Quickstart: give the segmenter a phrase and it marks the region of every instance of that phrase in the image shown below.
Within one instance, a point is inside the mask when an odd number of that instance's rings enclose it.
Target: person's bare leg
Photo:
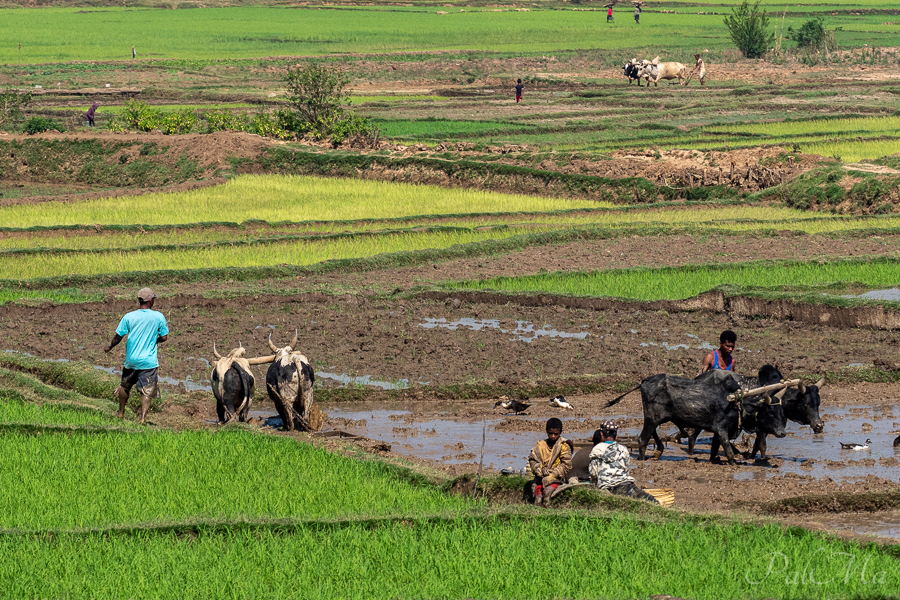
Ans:
[[[150,408],[152,399],[156,394],[156,386],[141,389],[141,411],[140,420],[142,424],[145,424],[146,416]]]
[[[116,388],[115,393],[119,401],[119,410],[117,414],[118,418],[123,419],[124,417],[124,412],[127,402],[129,395],[124,389],[121,385]]]

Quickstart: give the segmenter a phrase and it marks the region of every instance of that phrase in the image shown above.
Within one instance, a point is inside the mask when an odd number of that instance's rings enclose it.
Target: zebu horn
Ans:
[[[786,386],[785,388],[775,394],[774,393],[774,397],[781,401],[786,393],[786,392],[788,388]]]
[[[767,405],[771,405],[772,401],[772,399],[768,392],[767,392],[763,395],[763,399],[762,402]]]
[[[824,386],[825,382],[825,377],[823,376],[822,378],[817,381],[814,385],[818,387],[820,389]]]
[[[291,345],[292,350],[296,350],[297,349],[298,337],[298,330],[299,329],[295,328],[295,335],[290,345]]]
[[[221,360],[222,358],[222,356],[218,353],[216,349],[215,343],[214,341],[214,346],[213,353],[216,358]]]
[[[275,360],[275,355],[269,355],[271,356],[266,356],[246,359],[249,365],[253,365],[270,363]]]
[[[806,388],[802,381],[798,384],[798,390],[800,393],[802,395],[806,393]]]
[[[268,344],[270,348],[272,351],[277,353],[279,349],[276,346],[271,340],[271,333],[270,331],[268,338]]]

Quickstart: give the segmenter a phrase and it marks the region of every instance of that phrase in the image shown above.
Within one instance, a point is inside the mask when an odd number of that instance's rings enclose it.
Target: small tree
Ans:
[[[732,9],[732,15],[724,18],[724,22],[729,30],[731,38],[743,55],[748,58],[758,58],[764,55],[770,45],[774,40],[774,33],[767,33],[769,18],[766,12],[759,7],[760,0],[751,5],[748,0],[744,0],[740,6]]]
[[[358,143],[367,144],[372,142],[377,143],[378,129],[365,117],[357,116],[350,111],[350,93],[344,90],[349,80],[336,69],[316,64],[311,64],[304,67],[289,69],[284,79],[288,87],[288,97],[294,109],[276,111],[275,116],[281,129],[300,133],[309,132],[319,138],[331,137],[334,145],[347,141],[352,145]]]
[[[288,98],[293,105],[298,123],[320,137],[324,137],[332,133],[335,123],[343,117],[344,107],[349,107],[349,93],[344,90],[349,80],[336,69],[314,63],[303,67],[297,67],[289,69],[284,79],[288,88]]]

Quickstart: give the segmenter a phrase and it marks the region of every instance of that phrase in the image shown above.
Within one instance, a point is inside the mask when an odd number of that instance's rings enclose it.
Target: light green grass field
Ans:
[[[696,9],[676,8],[680,14],[663,14],[655,9],[645,12],[640,27],[635,27],[627,10],[617,11],[619,23],[607,25],[602,11],[532,9],[525,11],[471,8],[459,9],[374,7],[343,8],[248,6],[244,7],[177,10],[105,8],[96,10],[62,8],[6,9],[0,27],[0,36],[10,42],[0,49],[0,63],[37,63],[102,60],[131,60],[131,46],[135,46],[139,59],[190,59],[207,60],[277,56],[303,56],[353,52],[387,52],[433,50],[485,50],[533,54],[589,48],[665,48],[671,55],[689,57],[693,49],[731,45],[720,15],[696,14]],[[900,26],[873,15],[827,17],[829,24],[846,28],[838,33],[839,43],[866,35],[870,45],[886,45],[900,33]],[[802,18],[786,17],[784,25],[800,26]],[[877,6],[896,7],[896,2],[879,2]],[[807,11],[824,11],[826,7],[808,6]],[[772,11],[785,6],[772,4]],[[33,27],[37,17],[42,26]]]

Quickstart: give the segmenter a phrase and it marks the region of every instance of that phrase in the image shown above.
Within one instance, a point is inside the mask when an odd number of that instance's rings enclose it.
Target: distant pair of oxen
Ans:
[[[255,379],[250,369],[251,365],[271,363],[266,376],[266,384],[269,397],[275,404],[285,430],[310,430],[310,412],[313,402],[314,373],[306,356],[294,349],[298,342],[298,335],[297,331],[290,345],[279,348],[272,342],[270,333],[268,343],[274,355],[252,358],[244,358],[245,348],[241,345],[223,357],[217,352],[214,343],[213,352],[216,358],[211,375],[211,384],[217,403],[217,414],[220,422],[227,423],[233,420],[246,421],[254,394]]]
[[[648,89],[651,82],[657,87],[660,80],[668,80],[677,78],[679,82],[685,85],[690,81],[685,65],[679,62],[660,62],[658,55],[653,61],[632,59],[628,62],[624,63],[623,68],[625,77],[629,79],[629,84],[636,79],[640,88],[642,79],[646,79]]]

